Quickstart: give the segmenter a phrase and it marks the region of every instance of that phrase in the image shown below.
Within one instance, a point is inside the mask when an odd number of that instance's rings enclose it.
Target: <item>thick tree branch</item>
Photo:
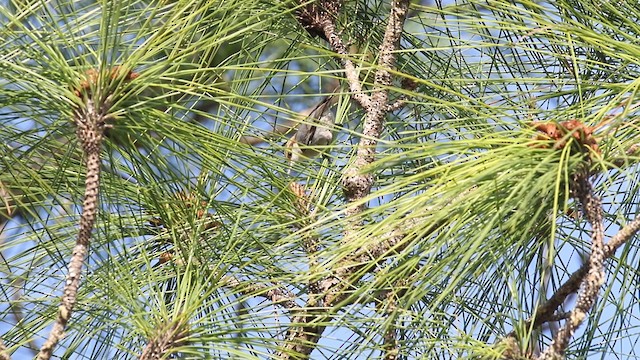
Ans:
[[[346,74],[354,99],[362,105],[366,112],[363,128],[363,136],[359,142],[356,157],[345,173],[343,184],[346,200],[351,203],[357,202],[369,195],[373,182],[373,175],[360,173],[363,168],[374,161],[377,141],[383,130],[384,119],[388,112],[388,89],[391,85],[391,70],[395,65],[395,52],[399,47],[404,22],[409,4],[409,0],[393,0],[390,14],[383,41],[380,47],[379,68],[375,75],[374,89],[371,97],[362,94],[362,89],[355,66],[347,57],[348,53],[337,32],[332,17],[328,14],[309,17],[309,19],[317,19],[319,25],[334,51],[341,55],[340,59],[345,69]],[[353,259],[349,258],[337,265],[332,276],[309,284],[309,299],[305,305],[292,320],[283,345],[278,352],[278,357],[284,359],[307,359],[313,350],[330,319],[330,312],[319,307],[332,307],[347,296],[344,291],[358,279],[352,279],[359,266],[343,266],[351,263]],[[345,241],[350,241],[355,234],[360,215],[364,209],[364,205],[351,206],[346,215],[352,221],[344,233]],[[378,246],[377,252],[382,254],[387,252],[390,247]],[[361,254],[368,259],[375,258],[376,254]]]
[[[388,319],[387,324],[389,325],[384,330],[382,347],[384,352],[384,360],[394,360],[398,359],[400,351],[398,339],[398,332],[395,325],[398,319],[397,304],[397,300],[406,294],[408,279],[401,279],[395,283],[393,290],[388,290],[379,295],[379,303],[380,305],[378,311],[384,313]]]
[[[383,41],[380,47],[380,53],[378,63],[379,67],[375,74],[374,89],[370,104],[362,104],[367,112],[363,126],[363,136],[358,145],[356,157],[352,164],[346,171],[343,180],[343,185],[346,197],[349,202],[356,202],[368,195],[373,184],[373,175],[360,173],[363,168],[374,161],[377,141],[383,129],[384,119],[388,112],[388,93],[386,89],[392,85],[392,76],[390,71],[395,66],[396,58],[395,52],[399,47],[404,22],[407,12],[409,0],[397,0],[392,2],[391,10]],[[346,217],[352,217],[364,210],[364,204],[350,208],[347,212]]]
[[[76,96],[83,100],[84,104],[74,110],[73,120],[76,126],[76,135],[81,145],[85,158],[86,172],[84,197],[78,235],[68,267],[68,273],[56,320],[47,340],[42,346],[38,355],[38,360],[46,360],[50,358],[55,347],[63,336],[67,324],[70,318],[75,304],[84,261],[87,255],[92,231],[97,217],[100,168],[100,156],[102,141],[108,126],[107,121],[112,118],[110,114],[113,95],[107,94],[97,95],[91,92],[101,85],[99,80],[108,81],[102,75],[107,75],[108,80],[119,80],[128,81],[137,78],[138,74],[115,65],[107,74],[102,74],[93,68],[87,71],[79,87],[74,92]]]
[[[575,308],[571,311],[566,322],[554,338],[550,346],[541,354],[540,359],[552,360],[564,358],[564,354],[571,338],[576,330],[586,317],[596,300],[600,289],[604,281],[604,272],[605,250],[603,240],[604,236],[603,213],[600,199],[595,195],[587,174],[587,172],[576,175],[574,194],[580,200],[585,215],[592,227],[592,239],[591,254],[587,263],[588,270],[585,278],[582,282],[580,291]]]
[[[549,321],[553,321],[555,317],[554,313],[559,306],[565,301],[568,296],[576,292],[579,288],[584,278],[587,274],[589,269],[589,263],[587,262],[581,268],[574,272],[566,282],[543,304],[536,309],[534,317],[527,322],[526,327],[532,326],[536,328]],[[605,258],[609,258],[615,254],[616,250],[634,236],[640,229],[640,214],[638,216],[622,228],[604,247],[604,254]]]
[[[296,311],[294,316],[291,320],[283,345],[279,348],[277,357],[280,359],[308,359],[310,354],[315,348],[319,340],[321,335],[330,321],[330,315],[327,310],[321,308],[322,304],[319,293],[317,289],[310,290],[309,299],[304,306]]]
[[[372,187],[374,179],[372,174],[362,174],[362,169],[375,161],[376,146],[383,129],[385,117],[388,113],[388,93],[387,88],[391,86],[392,78],[390,70],[395,66],[396,58],[395,52],[399,47],[404,22],[409,4],[409,0],[394,0],[392,4],[389,18],[380,51],[378,64],[379,68],[375,74],[374,88],[370,104],[365,107],[366,115],[362,130],[363,135],[358,145],[355,159],[346,170],[342,182],[346,199],[351,203],[356,203],[368,196]],[[355,234],[359,220],[360,214],[365,208],[364,204],[348,207],[346,217],[351,220],[350,228],[345,230],[345,241],[349,242]],[[335,304],[335,284],[337,279],[349,279],[354,272],[354,268],[347,268],[346,273],[338,275],[333,281],[325,282],[322,287],[326,294],[325,305]],[[390,248],[374,244],[380,254],[385,252]],[[376,255],[369,253],[368,258],[376,258]],[[346,262],[356,261],[361,259],[346,259]],[[338,268],[345,269],[342,263]]]
[[[149,340],[145,348],[139,358],[141,360],[155,360],[166,359],[171,352],[177,347],[181,346],[186,342],[186,338],[189,334],[188,329],[188,324],[184,319],[180,318],[164,324],[161,324],[156,332]]]
[[[72,257],[68,267],[68,273],[59,310],[57,319],[46,342],[41,347],[38,359],[43,360],[50,358],[55,347],[64,334],[65,327],[71,316],[76,300],[84,260],[87,256],[90,239],[97,215],[100,167],[100,151],[108,114],[109,106],[108,101],[98,105],[91,99],[87,99],[86,108],[76,110],[74,117],[77,129],[77,136],[85,153],[86,169],[85,192],[78,236],[72,253]]]

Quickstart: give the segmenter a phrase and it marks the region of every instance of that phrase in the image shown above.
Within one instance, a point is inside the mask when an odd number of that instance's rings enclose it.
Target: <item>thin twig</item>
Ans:
[[[13,295],[10,305],[11,310],[14,316],[16,322],[16,326],[20,325],[24,318],[23,311],[24,310],[20,302],[20,292],[16,291]],[[27,348],[32,352],[33,356],[36,356],[38,347],[34,340],[35,339],[29,339]],[[14,284],[15,287],[19,287],[21,285]],[[22,278],[19,282],[23,282]]]
[[[402,98],[388,105],[387,106],[386,111],[388,112],[392,112],[401,108],[405,106],[406,104],[406,99]]]
[[[628,148],[625,152],[626,157],[619,157],[615,158],[612,162],[613,166],[620,167],[624,166],[627,161],[627,157],[630,156],[636,155],[636,153],[640,148],[640,144],[634,144]]]
[[[341,55],[340,61],[344,68],[346,77],[353,99],[365,109],[368,109],[371,105],[371,97],[368,95],[362,92],[362,85],[359,78],[359,73],[349,56],[350,55],[346,47],[338,35],[333,23],[327,23],[324,28],[325,32],[329,34],[329,42],[333,50],[337,53]]]
[[[269,286],[253,283],[246,281],[241,281],[233,277],[224,277],[223,282],[226,286],[231,287],[237,290],[241,293],[248,296],[259,296],[270,300],[275,305],[279,305],[287,309],[292,309],[298,306],[297,305],[294,300],[295,296],[290,292],[281,286]]]

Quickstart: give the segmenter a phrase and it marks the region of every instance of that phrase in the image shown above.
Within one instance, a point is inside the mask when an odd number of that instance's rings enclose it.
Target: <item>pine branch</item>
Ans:
[[[81,278],[82,268],[89,249],[91,234],[97,218],[100,175],[100,156],[102,141],[105,134],[105,130],[111,126],[107,122],[112,118],[110,114],[113,95],[99,96],[92,92],[98,86],[101,75],[98,71],[91,69],[85,73],[85,78],[81,83],[80,88],[76,89],[75,95],[84,100],[84,105],[74,110],[74,122],[76,126],[76,135],[81,145],[85,158],[86,173],[84,198],[77,239],[68,268],[68,272],[58,313],[57,318],[47,340],[42,346],[38,355],[38,360],[46,360],[50,358],[56,345],[64,335],[64,331],[70,318],[77,299],[77,293]],[[116,66],[108,73],[111,80],[122,78],[126,81],[137,78],[138,74],[128,71],[124,72],[120,67]]]
[[[312,27],[323,34],[323,38],[328,41],[333,51],[339,55],[339,59],[344,69],[348,84],[352,93],[352,97],[365,109],[370,106],[370,97],[362,92],[362,85],[359,79],[358,71],[349,57],[349,53],[339,34],[334,21],[335,18],[334,13],[327,11],[327,9],[334,9],[336,14],[340,7],[333,3],[341,3],[341,1],[330,0],[320,1],[323,5],[327,3],[332,6],[320,5],[307,5],[306,12],[303,12],[299,20],[303,25],[308,22],[313,24]]]
[[[527,322],[526,327],[532,326],[536,328],[545,323],[550,321],[554,321],[556,309],[565,301],[568,296],[575,293],[579,288],[585,277],[588,273],[589,267],[588,261],[581,268],[574,272],[564,284],[558,288],[550,298],[543,304],[536,309],[534,318]],[[614,255],[617,249],[631,239],[640,229],[640,215],[626,225],[614,236],[610,240],[604,247],[604,254],[605,258],[609,258]],[[515,334],[509,334],[512,336]]]
[[[395,52],[399,47],[404,22],[409,4],[409,0],[394,0],[392,5],[384,38],[380,48],[379,68],[375,74],[374,91],[371,97],[364,95],[353,63],[345,56],[340,57],[346,73],[349,84],[355,100],[363,106],[367,114],[363,126],[363,135],[359,143],[355,160],[345,173],[343,184],[345,197],[349,203],[359,202],[369,194],[373,183],[373,175],[360,173],[363,168],[374,161],[376,143],[383,129],[384,119],[388,112],[388,93],[386,89],[391,85],[391,70],[395,65]],[[334,306],[347,296],[344,291],[357,279],[352,279],[358,267],[345,267],[345,261],[339,263],[333,271],[335,275],[309,283],[309,298],[304,308],[297,312],[292,320],[283,345],[280,349],[277,356],[282,359],[304,359],[309,357],[329,321],[329,312],[318,308]],[[337,33],[332,17],[322,13],[308,18],[317,21],[317,27],[322,29],[334,51],[341,55],[347,55],[346,48]],[[355,234],[360,215],[364,209],[364,205],[351,206],[346,215],[350,220],[344,235],[347,243]],[[389,248],[380,250],[386,252]],[[340,282],[347,281],[346,285]],[[347,259],[348,264],[352,259]]]
[[[181,319],[177,319],[169,323],[161,325],[157,331],[149,341],[139,358],[141,360],[157,360],[165,358],[176,348],[183,345],[186,341],[185,339],[188,335],[188,324]]]
[[[407,279],[401,279],[394,284],[393,290],[389,290],[385,291],[380,295],[378,300],[380,305],[378,311],[383,313],[388,319],[389,327],[385,329],[383,336],[383,342],[382,346],[385,360],[395,360],[399,358],[400,349],[398,339],[398,332],[395,325],[398,319],[397,304],[398,299],[402,297],[406,293],[407,287]]]
[[[591,254],[587,263],[588,268],[586,276],[582,282],[580,291],[575,308],[571,311],[565,324],[555,336],[550,346],[541,354],[540,359],[550,360],[564,358],[564,354],[571,338],[576,330],[584,320],[597,299],[599,291],[604,282],[604,262],[606,258],[605,249],[603,241],[604,237],[603,214],[601,200],[595,195],[587,172],[576,174],[574,194],[582,204],[584,214],[592,227],[592,239]]]
[[[11,358],[9,354],[8,354],[6,350],[7,350],[1,338],[0,341],[0,360],[10,360]]]

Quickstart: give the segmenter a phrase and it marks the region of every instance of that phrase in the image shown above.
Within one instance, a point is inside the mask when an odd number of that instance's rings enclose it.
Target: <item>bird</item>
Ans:
[[[330,144],[333,139],[333,133],[332,128],[334,127],[335,115],[331,108],[337,100],[336,93],[327,97],[313,108],[305,119],[298,126],[295,132],[286,143],[285,154],[286,159],[293,163],[304,160],[308,160],[317,156],[323,151],[322,147]]]

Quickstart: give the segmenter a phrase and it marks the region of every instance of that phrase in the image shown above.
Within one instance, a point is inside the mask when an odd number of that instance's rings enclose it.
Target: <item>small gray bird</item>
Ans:
[[[296,131],[289,140],[286,145],[285,156],[291,163],[309,159],[314,157],[321,153],[323,149],[318,147],[326,146],[331,143],[333,136],[333,130],[335,119],[335,115],[331,107],[338,100],[335,94],[326,98],[312,109],[307,117],[299,125]]]

